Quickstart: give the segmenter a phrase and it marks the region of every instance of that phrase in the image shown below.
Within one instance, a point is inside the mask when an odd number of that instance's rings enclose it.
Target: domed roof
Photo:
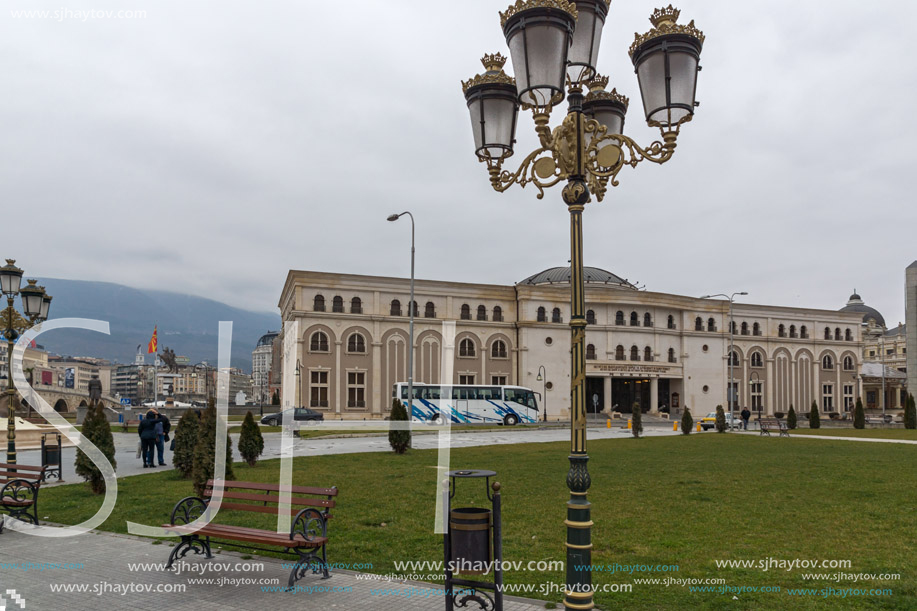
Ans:
[[[265,334],[258,340],[257,347],[267,346],[271,345],[274,339],[278,336],[278,332],[269,331]]]
[[[847,303],[847,305],[839,310],[841,312],[848,312],[861,313],[863,316],[863,322],[866,323],[872,318],[878,326],[885,328],[886,324],[883,316],[875,309],[865,304],[861,297],[854,291]]]
[[[519,282],[519,285],[565,284],[571,283],[571,267],[554,267],[535,274]],[[617,285],[622,288],[637,289],[634,285],[612,273],[596,267],[584,267],[584,280],[586,284],[594,284]]]

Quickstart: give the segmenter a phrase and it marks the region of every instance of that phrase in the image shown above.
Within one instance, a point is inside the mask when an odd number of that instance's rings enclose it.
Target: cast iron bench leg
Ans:
[[[188,552],[193,550],[197,556],[202,554],[209,559],[213,558],[210,546],[209,537],[202,539],[196,535],[186,535],[181,537],[181,542],[171,551],[166,567],[167,570],[172,568],[173,563],[177,559],[183,558]]]

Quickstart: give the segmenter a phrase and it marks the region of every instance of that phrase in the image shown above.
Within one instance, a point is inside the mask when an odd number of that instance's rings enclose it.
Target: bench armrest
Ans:
[[[327,533],[327,524],[325,516],[320,512],[314,508],[305,508],[297,514],[292,524],[290,534],[290,541],[294,540],[296,534],[301,535],[305,541],[310,542],[317,536],[326,537]]]
[[[175,505],[171,513],[170,520],[170,524],[188,524],[200,518],[205,512],[209,503],[200,497],[190,496],[182,499]]]
[[[6,502],[23,501],[36,501],[40,485],[40,481],[31,481],[24,479],[14,479],[7,482],[0,490],[0,505],[5,505]]]

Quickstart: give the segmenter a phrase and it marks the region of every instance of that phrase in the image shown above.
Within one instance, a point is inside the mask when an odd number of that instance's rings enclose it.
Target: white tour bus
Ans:
[[[412,421],[445,424],[444,416],[450,418],[453,424],[498,423],[513,425],[520,423],[534,423],[538,421],[539,409],[535,394],[532,390],[517,386],[483,385],[454,385],[444,387],[451,390],[451,398],[442,396],[442,385],[415,383],[413,389],[414,395]],[[408,383],[396,383],[393,387],[393,398],[399,397],[407,410],[408,407]]]

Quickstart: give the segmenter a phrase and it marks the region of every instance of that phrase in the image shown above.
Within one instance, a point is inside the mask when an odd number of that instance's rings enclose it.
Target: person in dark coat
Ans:
[[[145,419],[141,420],[138,426],[138,432],[141,442],[142,457],[144,462],[144,468],[154,467],[153,458],[153,454],[156,443],[156,426],[159,421],[154,410],[147,411]]]
[[[746,407],[744,407],[741,412],[741,417],[743,422],[743,426],[744,430],[748,430],[748,424],[751,414],[750,410]]]
[[[156,447],[158,462],[159,466],[165,466],[164,456],[165,442],[169,440],[169,433],[171,426],[170,421],[166,415],[158,413],[156,410],[152,410],[156,413],[157,418],[156,433]]]

